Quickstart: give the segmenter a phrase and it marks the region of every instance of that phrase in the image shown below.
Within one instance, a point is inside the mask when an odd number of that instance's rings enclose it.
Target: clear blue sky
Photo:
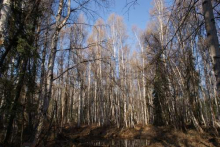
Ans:
[[[127,25],[128,29],[131,29],[132,25],[137,25],[139,28],[144,29],[146,28],[146,23],[150,21],[150,17],[149,10],[152,9],[153,5],[152,4],[152,0],[138,0],[138,3],[134,6],[130,7],[129,11],[127,13],[128,7],[125,8],[126,4],[126,1],[129,2],[133,0],[115,0],[114,4],[111,5],[109,12],[109,14],[114,12],[115,13],[124,17],[124,20]]]

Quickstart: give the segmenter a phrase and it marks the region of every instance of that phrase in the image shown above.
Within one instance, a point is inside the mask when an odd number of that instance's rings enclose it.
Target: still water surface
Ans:
[[[128,139],[124,140],[93,140],[85,141],[87,140],[76,142],[78,143],[75,143],[76,146],[87,147],[142,147],[147,146],[151,143],[150,142],[149,140],[141,139],[126,140]]]

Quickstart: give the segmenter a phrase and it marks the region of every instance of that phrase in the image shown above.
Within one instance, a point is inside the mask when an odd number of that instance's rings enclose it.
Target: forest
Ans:
[[[144,30],[134,25],[129,33],[124,17],[114,13],[110,14],[106,20],[99,16],[111,7],[115,0],[0,0],[0,147],[15,147],[84,146],[123,146],[127,147],[140,146],[205,146],[220,146],[220,8],[220,0],[148,0],[153,6],[150,11],[151,20]],[[138,9],[140,0],[124,0],[124,8],[127,14],[134,6]],[[144,144],[135,144],[144,140]],[[128,39],[132,37],[132,43]],[[105,140],[104,145],[101,140]]]

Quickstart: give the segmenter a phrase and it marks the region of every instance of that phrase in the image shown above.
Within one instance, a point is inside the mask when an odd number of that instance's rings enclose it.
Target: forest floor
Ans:
[[[60,135],[57,138],[50,141],[47,145],[49,147],[63,146],[70,147],[81,147],[94,146],[105,147],[109,146],[132,147],[139,147],[143,146],[156,147],[209,147],[220,146],[220,137],[217,137],[208,133],[199,133],[195,130],[189,129],[184,134],[182,131],[178,131],[169,127],[156,127],[151,125],[145,126],[141,125],[137,125],[133,128],[126,128],[120,129],[116,127],[111,126],[107,127],[99,127],[94,125],[92,126],[70,127],[66,127]]]

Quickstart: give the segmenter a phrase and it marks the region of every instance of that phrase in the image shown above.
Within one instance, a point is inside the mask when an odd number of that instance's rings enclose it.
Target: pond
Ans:
[[[136,139],[130,140],[126,139],[124,140],[82,140],[74,142],[74,143],[76,146],[85,147],[142,147],[146,146],[150,144],[150,141],[145,139]]]

